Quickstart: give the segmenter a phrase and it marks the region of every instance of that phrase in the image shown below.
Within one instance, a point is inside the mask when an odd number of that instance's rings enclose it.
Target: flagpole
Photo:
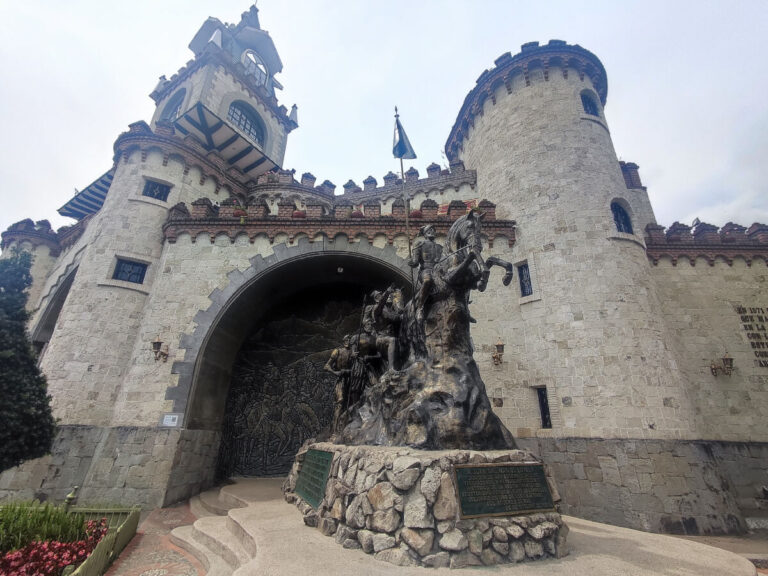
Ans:
[[[406,231],[408,246],[409,262],[412,261],[412,245],[410,233],[409,219],[410,205],[406,192],[403,159],[401,156],[400,159],[402,193],[405,206],[405,217]],[[413,268],[411,268],[412,284],[415,290],[416,281]],[[396,122],[399,117],[397,107],[395,107],[395,114]]]

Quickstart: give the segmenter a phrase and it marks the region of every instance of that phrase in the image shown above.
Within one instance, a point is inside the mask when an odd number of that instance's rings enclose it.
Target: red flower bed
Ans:
[[[23,548],[8,553],[0,559],[0,576],[58,576],[66,566],[83,562],[93,550],[107,532],[107,522],[105,518],[99,521],[92,520],[87,523],[85,540],[70,542],[48,541],[31,543]]]

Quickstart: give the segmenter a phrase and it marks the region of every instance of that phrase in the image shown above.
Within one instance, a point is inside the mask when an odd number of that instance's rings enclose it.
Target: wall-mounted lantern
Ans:
[[[710,368],[712,375],[716,377],[719,371],[728,376],[732,375],[733,367],[733,358],[726,352],[721,361],[722,365],[718,365],[716,361],[712,361]]]
[[[167,362],[169,354],[168,344],[164,345],[159,336],[152,342],[152,349],[154,356],[156,362],[162,359],[163,362]]]
[[[499,338],[495,346],[496,352],[492,354],[492,358],[494,365],[499,365],[502,363],[505,346],[501,339]]]

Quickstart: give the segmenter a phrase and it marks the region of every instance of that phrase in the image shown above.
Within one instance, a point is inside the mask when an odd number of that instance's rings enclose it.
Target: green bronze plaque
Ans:
[[[495,464],[460,465],[454,466],[454,475],[460,509],[460,517],[465,518],[488,516],[515,515],[554,510],[552,497],[542,464],[538,463],[499,463]]]
[[[324,496],[327,481],[333,456],[333,453],[311,449],[306,453],[300,470],[299,471],[295,491],[301,498],[310,504],[313,508],[317,509]]]

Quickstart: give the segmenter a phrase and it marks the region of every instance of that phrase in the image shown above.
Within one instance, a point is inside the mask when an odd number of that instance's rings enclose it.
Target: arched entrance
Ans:
[[[274,306],[245,339],[234,361],[223,421],[217,471],[217,477],[244,476],[271,476],[288,474],[296,452],[307,438],[315,437],[329,426],[332,418],[336,377],[323,369],[332,349],[340,344],[344,334],[354,333],[359,329],[360,309],[364,294],[371,287],[355,283],[339,283],[304,289]]]
[[[214,303],[210,309],[198,315],[198,332],[181,339],[188,351],[200,339],[193,372],[185,362],[173,367],[181,376],[174,395],[180,396],[188,372],[189,389],[185,420],[185,429],[220,431],[222,438],[218,468],[222,475],[284,475],[302,441],[321,431],[328,423],[332,409],[332,376],[321,370],[332,348],[339,344],[343,334],[357,329],[363,294],[393,283],[410,291],[410,270],[390,247],[381,251],[367,244],[364,251],[325,250],[293,255],[286,250],[281,259],[276,258],[252,271],[234,274],[232,284],[240,284],[211,297]]]

